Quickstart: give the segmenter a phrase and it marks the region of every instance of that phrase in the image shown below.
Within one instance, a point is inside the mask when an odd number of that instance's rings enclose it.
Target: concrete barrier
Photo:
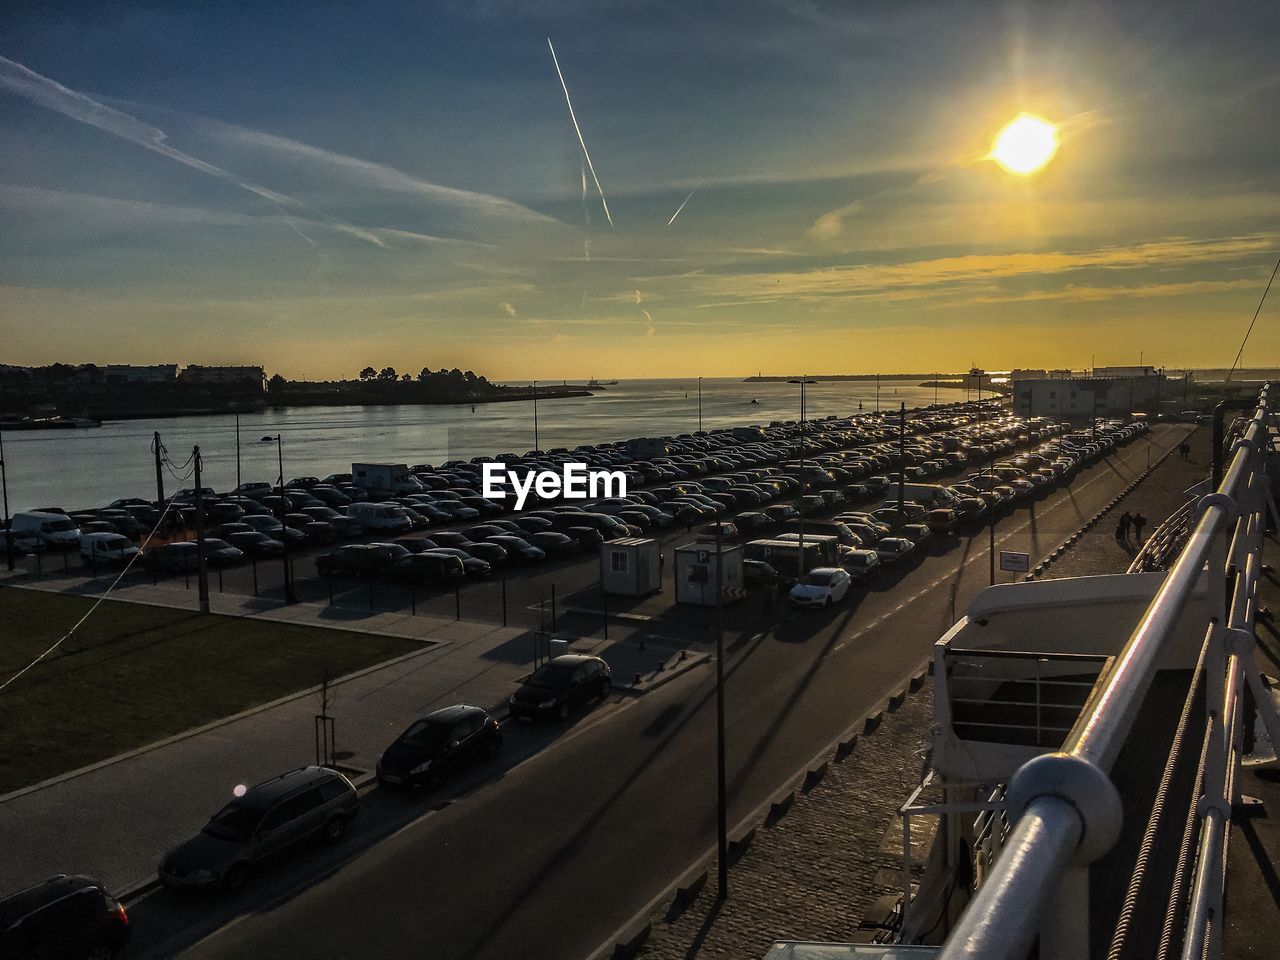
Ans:
[[[841,760],[851,754],[856,747],[859,737],[857,732],[850,730],[840,737],[837,743],[835,754],[836,760]]]
[[[809,765],[804,777],[803,788],[806,792],[814,788],[826,775],[829,769],[830,761],[828,758],[824,757],[814,761]]]
[[[752,844],[756,833],[757,827],[753,824],[746,827],[741,827],[728,837],[728,851],[730,864],[737,862]]]
[[[652,931],[652,923],[647,917],[634,923],[623,931],[618,937],[611,956],[617,960],[628,960],[637,956]]]
[[[884,714],[884,710],[878,710],[867,715],[864,719],[864,728],[863,732],[868,734],[874,731],[881,724]]]
[[[677,881],[672,906],[674,910],[682,910],[694,901],[707,883],[709,875],[709,867],[704,864],[693,868]]]
[[[775,822],[787,813],[794,803],[796,796],[795,788],[790,788],[779,793],[771,800],[768,817],[770,822]]]
[[[909,684],[891,695],[888,701],[887,708],[890,712],[896,711],[905,703],[909,690]]]

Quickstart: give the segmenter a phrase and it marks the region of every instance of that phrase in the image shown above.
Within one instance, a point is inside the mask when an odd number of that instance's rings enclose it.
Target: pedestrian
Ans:
[[[1117,524],[1115,531],[1115,538],[1118,543],[1126,542],[1127,534],[1127,529],[1122,518]]]
[[[1127,509],[1119,519],[1120,534],[1119,539],[1128,542],[1129,532],[1132,522],[1132,518]]]
[[[1142,535],[1143,529],[1147,522],[1146,518],[1141,513],[1137,513],[1131,520],[1135,535],[1135,543],[1142,544]]]

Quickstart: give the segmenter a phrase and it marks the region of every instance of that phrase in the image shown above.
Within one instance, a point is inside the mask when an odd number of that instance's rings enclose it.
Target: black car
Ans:
[[[606,700],[611,689],[611,672],[607,662],[597,657],[583,655],[566,654],[551,659],[526,678],[510,700],[509,707],[511,717],[530,719],[542,717],[553,717],[562,721],[568,718],[572,710],[595,699]]]
[[[749,589],[768,589],[783,586],[789,587],[794,582],[794,578],[783,577],[776,568],[767,562],[754,560],[743,560],[742,565],[743,585]]]
[[[546,553],[540,548],[532,545],[524,538],[513,535],[503,534],[489,537],[486,543],[496,544],[504,549],[512,561],[519,563],[525,563],[540,562],[546,558]]]
[[[283,546],[281,542],[271,538],[264,533],[249,530],[228,533],[224,531],[224,535],[228,543],[240,550],[247,556],[259,559],[275,557],[279,556],[283,550]]]
[[[491,566],[487,561],[470,555],[467,551],[454,547],[440,547],[433,550],[427,551],[419,556],[433,555],[442,556],[452,556],[457,558],[461,561],[467,577],[478,577],[487,576],[491,571]]]
[[[0,900],[0,956],[8,960],[32,960],[50,958],[116,957],[128,942],[130,934],[127,912],[97,881],[82,875],[57,875]]]
[[[529,534],[534,534],[545,531],[549,531],[552,525],[550,520],[544,517],[526,515],[516,517],[511,522],[515,524],[522,530]]]
[[[544,530],[528,534],[526,538],[532,545],[544,551],[548,557],[555,558],[571,557],[576,555],[580,548],[577,540],[563,533],[549,530]]]
[[[430,550],[402,558],[394,563],[385,573],[385,578],[391,582],[424,587],[453,584],[465,579],[466,573],[462,559],[436,551]]]
[[[152,549],[145,555],[147,563],[155,569],[174,572],[193,571],[197,569],[198,562],[197,555],[198,547],[194,541],[178,541],[160,545]]]
[[[561,531],[576,540],[580,547],[587,549],[595,548],[604,542],[604,537],[599,531],[591,527],[579,526],[570,526]]]
[[[381,544],[356,544],[341,547],[331,553],[316,558],[317,572],[322,576],[348,576],[363,577],[376,576],[384,572],[399,556],[396,552]]]
[[[502,735],[498,722],[480,706],[456,705],[438,710],[416,721],[384,751],[375,769],[379,784],[417,786],[436,782],[477,760],[496,758],[501,749]]]

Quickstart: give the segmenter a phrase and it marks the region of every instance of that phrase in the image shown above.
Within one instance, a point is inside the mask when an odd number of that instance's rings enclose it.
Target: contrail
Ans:
[[[262,199],[277,209],[289,227],[303,240],[314,246],[314,241],[299,228],[285,206],[305,208],[299,201],[239,177],[230,171],[175,148],[167,142],[167,133],[132,115],[116,109],[33,71],[21,63],[0,56],[0,89],[163,156],[201,172],[229,183]],[[386,245],[373,235],[328,217],[341,229],[381,246]]]
[[[565,95],[568,108],[586,162],[601,198],[602,206],[609,224],[614,226],[604,193],[597,175],[572,105],[571,98],[552,43],[548,36],[547,40],[558,77]]]
[[[689,194],[674,212],[667,225],[669,227],[679,215],[692,197],[700,185],[700,183],[692,189]]]

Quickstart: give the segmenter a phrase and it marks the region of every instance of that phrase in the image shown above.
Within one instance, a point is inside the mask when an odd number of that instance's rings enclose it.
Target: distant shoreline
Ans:
[[[773,376],[757,375],[744,378],[742,382],[746,383],[757,382],[784,382],[801,379],[822,382],[865,381],[895,382],[910,381],[918,381],[922,378],[968,378],[968,373],[917,373],[913,374],[851,374],[829,375],[791,375]]]

